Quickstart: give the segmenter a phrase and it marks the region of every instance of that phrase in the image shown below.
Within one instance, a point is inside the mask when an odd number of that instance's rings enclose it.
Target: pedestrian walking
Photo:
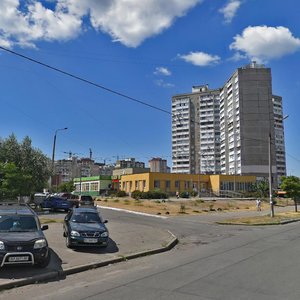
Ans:
[[[261,200],[260,199],[256,199],[256,205],[257,211],[261,211]]]
[[[176,198],[179,199],[179,193],[180,192],[176,191]]]

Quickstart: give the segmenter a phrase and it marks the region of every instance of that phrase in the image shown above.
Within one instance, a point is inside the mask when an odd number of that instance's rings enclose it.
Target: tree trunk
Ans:
[[[298,201],[294,200],[295,210],[296,213],[297,211],[297,202]]]

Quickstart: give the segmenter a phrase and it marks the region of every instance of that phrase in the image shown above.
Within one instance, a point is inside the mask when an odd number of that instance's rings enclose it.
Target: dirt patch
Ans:
[[[283,224],[291,222],[300,221],[300,213],[298,212],[287,212],[283,213],[277,213],[274,217],[270,217],[269,215],[260,216],[256,216],[239,218],[233,218],[218,222],[220,224],[241,225],[276,225]]]
[[[125,209],[140,212],[158,215],[195,215],[205,213],[218,212],[237,211],[235,210],[247,211],[256,210],[255,200],[234,200],[230,199],[226,200],[209,200],[193,199],[171,200],[145,200],[143,199],[137,200],[130,198],[104,198],[102,199],[97,199],[96,203],[101,206]],[[268,202],[262,202],[262,210],[266,210],[270,208]]]

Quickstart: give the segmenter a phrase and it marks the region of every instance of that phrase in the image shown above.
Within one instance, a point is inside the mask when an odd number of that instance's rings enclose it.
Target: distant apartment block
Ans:
[[[271,136],[271,159],[274,182],[286,174],[282,98],[272,94],[272,86],[271,69],[253,62],[245,67],[238,68],[220,89],[210,90],[207,85],[192,88],[192,93],[172,96],[172,171],[176,173],[185,173],[252,175],[259,177],[267,177],[269,169],[269,136]]]
[[[170,173],[170,169],[167,165],[167,160],[160,158],[151,158],[153,159],[149,160],[149,164],[150,172]]]
[[[115,167],[115,169],[135,168],[145,168],[145,163],[143,162],[139,162],[134,159],[136,158],[126,158],[128,159],[118,160],[117,161]]]
[[[60,185],[60,184],[68,182],[72,180],[76,177],[87,177],[101,175],[111,175],[112,169],[110,174],[107,172],[103,173],[102,171],[104,164],[100,163],[97,163],[93,160],[89,158],[79,158],[75,156],[73,157],[69,157],[69,159],[64,159],[55,161],[54,166],[54,175],[55,173],[54,179],[55,185]]]

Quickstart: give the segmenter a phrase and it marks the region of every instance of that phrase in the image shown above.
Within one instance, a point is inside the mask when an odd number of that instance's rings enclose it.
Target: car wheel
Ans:
[[[41,268],[45,268],[49,265],[51,258],[51,252],[52,251],[48,250],[48,254],[47,258],[43,261],[36,264],[36,267]]]
[[[67,236],[65,231],[64,233],[63,231],[63,237],[66,237]]]
[[[70,237],[68,236],[66,236],[66,247],[68,248],[72,248],[70,240]]]

